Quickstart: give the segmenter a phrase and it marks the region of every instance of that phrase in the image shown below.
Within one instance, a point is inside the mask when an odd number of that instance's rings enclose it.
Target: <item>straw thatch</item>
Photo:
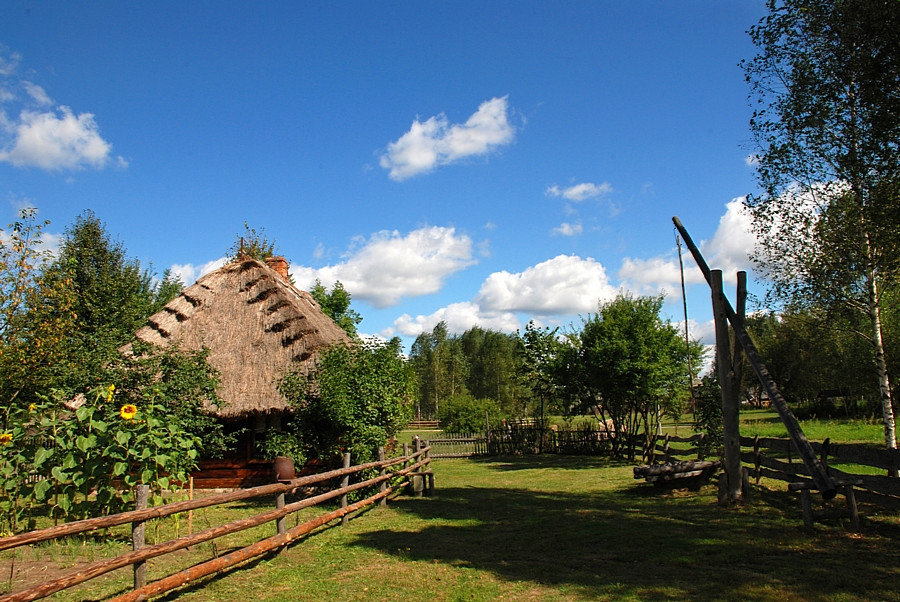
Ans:
[[[243,258],[203,277],[149,319],[148,324],[136,333],[137,339],[160,346],[176,343],[187,349],[209,348],[208,362],[220,372],[221,384],[219,395],[226,405],[212,411],[222,418],[236,418],[287,409],[287,402],[277,389],[277,380],[290,368],[310,366],[317,351],[336,342],[347,342],[350,338],[321,309],[309,293],[297,289],[264,263],[253,259]]]

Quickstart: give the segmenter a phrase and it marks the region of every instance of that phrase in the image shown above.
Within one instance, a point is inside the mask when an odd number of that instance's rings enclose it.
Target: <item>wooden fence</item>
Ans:
[[[444,433],[438,437],[428,438],[426,442],[432,449],[431,458],[455,458],[496,455],[527,455],[543,453],[582,454],[597,454],[609,452],[611,447],[607,434],[602,430],[589,428],[585,429],[566,429],[540,428],[535,426],[513,424],[481,433],[459,434]]]
[[[239,564],[287,545],[301,536],[339,518],[345,523],[349,514],[378,502],[384,504],[388,496],[403,485],[414,485],[415,492],[423,492],[426,478],[433,489],[433,473],[429,470],[430,448],[417,445],[412,454],[405,444],[403,456],[352,466],[348,454],[344,455],[344,468],[282,482],[112,515],[69,523],[0,539],[0,551],[125,524],[132,523],[133,551],[112,558],[95,562],[63,576],[30,588],[0,597],[1,602],[16,602],[39,599],[90,580],[117,569],[132,566],[134,571],[134,589],[117,597],[115,601],[140,600],[159,595],[195,580]],[[143,545],[143,534],[146,521],[206,507],[270,496],[274,496],[275,508],[257,515],[153,545]],[[259,541],[246,547],[201,563],[148,584],[145,577],[146,560],[161,556],[269,522],[275,522],[276,535]],[[285,526],[288,514],[338,498],[340,507],[289,529]],[[285,505],[285,495],[298,489],[316,486],[321,488],[338,479],[340,483],[336,488]],[[349,505],[346,494],[365,489],[373,492],[377,486],[377,492]],[[378,476],[350,484],[350,476],[364,471],[378,471]],[[379,457],[384,458],[383,450],[379,450]]]
[[[821,443],[811,443],[813,449],[831,477],[837,479],[858,479],[862,483],[856,487],[856,497],[859,501],[892,507],[900,507],[900,478],[885,476],[900,468],[900,450],[889,450],[861,444],[834,444],[827,439]],[[791,439],[756,437],[741,437],[741,458],[758,484],[762,477],[793,483],[807,482],[811,479]],[[865,466],[882,470],[884,475],[862,474],[849,471],[854,467],[845,465]],[[834,465],[844,466],[847,470],[840,469]]]

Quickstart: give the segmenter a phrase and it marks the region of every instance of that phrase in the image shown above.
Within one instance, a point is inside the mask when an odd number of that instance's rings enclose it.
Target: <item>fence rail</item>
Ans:
[[[48,582],[0,597],[0,602],[17,602],[40,599],[59,591],[73,587],[112,571],[132,565],[135,572],[135,588],[114,600],[138,600],[164,593],[194,580],[235,565],[288,544],[297,538],[323,525],[382,500],[402,486],[429,474],[430,448],[417,446],[412,454],[405,445],[403,456],[350,466],[347,454],[344,468],[272,484],[144,509],[69,523],[0,539],[0,551],[109,527],[131,523],[134,531],[142,529],[146,521],[196,509],[221,505],[232,502],[270,496],[275,496],[275,508],[250,517],[150,546],[136,545],[133,551],[96,562]],[[276,534],[232,553],[204,562],[149,584],[144,584],[139,573],[147,560],[269,522],[275,522]],[[292,513],[340,497],[340,507],[287,530],[284,518]],[[299,488],[324,485],[337,479],[343,479],[337,488],[285,505],[285,494]],[[349,505],[346,497],[349,492],[378,486],[378,492]],[[379,471],[378,476],[349,485],[348,480],[351,475],[375,469]]]
[[[856,487],[856,496],[859,501],[891,507],[900,507],[900,478],[886,476],[900,467],[900,450],[888,450],[862,444],[833,444],[827,439],[821,443],[811,442],[812,448],[831,477],[839,479],[858,479],[862,483]],[[800,462],[799,455],[790,439],[759,437],[741,437],[742,460],[758,484],[763,477],[790,483],[807,482],[812,480],[804,464]],[[834,464],[863,466],[883,470],[886,475],[861,474],[838,469]]]

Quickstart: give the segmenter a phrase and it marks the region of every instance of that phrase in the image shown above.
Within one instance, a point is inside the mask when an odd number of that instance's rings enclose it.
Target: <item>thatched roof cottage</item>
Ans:
[[[311,365],[318,350],[335,343],[349,341],[348,335],[327,316],[308,292],[299,290],[290,283],[285,258],[272,256],[264,262],[244,257],[204,276],[148,319],[148,324],[136,333],[138,339],[159,346],[177,342],[187,349],[209,348],[208,362],[220,372],[219,396],[225,403],[223,407],[209,409],[222,419],[249,427],[252,434],[239,451],[238,458],[248,460],[255,455],[255,440],[268,429],[277,427],[288,404],[277,388],[278,379],[288,370]]]

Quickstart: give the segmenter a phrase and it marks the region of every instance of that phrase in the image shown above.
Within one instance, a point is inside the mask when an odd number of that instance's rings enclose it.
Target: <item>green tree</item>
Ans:
[[[897,448],[890,380],[885,356],[882,322],[882,295],[895,284],[900,260],[900,111],[900,3],[893,0],[768,0],[769,14],[749,31],[759,54],[743,64],[756,106],[750,125],[759,146],[758,174],[763,193],[747,202],[760,243],[755,261],[772,281],[772,297],[805,306],[819,305],[838,316],[852,310],[865,317],[869,325],[863,334],[869,342],[880,394],[886,447]]]
[[[35,209],[25,209],[20,214],[20,218],[0,234],[0,399],[3,405],[10,406],[14,404],[25,407],[38,400],[36,396],[52,385],[69,360],[68,334],[76,325],[75,297],[72,287],[72,272],[69,265],[60,266],[52,278],[47,275],[46,267],[52,256],[49,250],[41,250],[44,229],[50,222],[37,223]]]
[[[74,224],[65,230],[56,260],[45,268],[43,276],[53,286],[69,286],[74,294],[74,312],[78,319],[67,333],[69,354],[66,372],[60,374],[56,385],[74,392],[95,384],[105,368],[118,354],[118,349],[132,339],[135,331],[142,326],[150,315],[180,292],[180,283],[167,273],[161,281],[156,281],[150,271],[142,268],[136,259],[129,259],[121,242],[112,240],[103,223],[89,210],[76,218]]]
[[[356,463],[374,460],[376,448],[386,444],[389,438],[406,425],[410,417],[415,391],[414,377],[410,367],[399,354],[399,339],[387,344],[337,344],[326,349],[319,355],[314,369],[307,374],[300,370],[285,374],[279,388],[291,404],[293,414],[287,430],[294,435],[307,457],[319,459],[329,464],[338,463],[343,452],[350,452]]]
[[[336,281],[331,290],[327,290],[320,280],[316,279],[315,283],[310,292],[323,311],[327,315],[352,338],[358,337],[357,326],[363,319],[361,315],[351,308],[351,295],[346,290],[340,281]]]
[[[621,294],[615,300],[600,305],[599,312],[586,318],[577,337],[574,366],[586,406],[597,405],[603,416],[608,416],[614,424],[613,451],[634,458],[636,446],[640,441],[646,449],[656,433],[659,418],[668,406],[684,399],[687,389],[683,366],[686,352],[684,342],[676,328],[659,317],[664,297],[633,297]]]
[[[521,343],[517,335],[482,329],[476,326],[471,328],[452,340],[454,348],[459,350],[452,356],[461,358],[454,363],[469,367],[464,382],[468,391],[476,398],[494,400],[502,416],[516,416],[522,411],[522,401],[529,397],[524,392],[520,377]]]
[[[546,411],[568,414],[568,408],[561,407],[561,391],[563,387],[560,382],[562,375],[561,366],[564,356],[564,343],[558,336],[558,328],[539,327],[531,320],[521,337],[522,374],[528,390],[536,401],[538,411],[534,414],[539,415],[542,423]]]

